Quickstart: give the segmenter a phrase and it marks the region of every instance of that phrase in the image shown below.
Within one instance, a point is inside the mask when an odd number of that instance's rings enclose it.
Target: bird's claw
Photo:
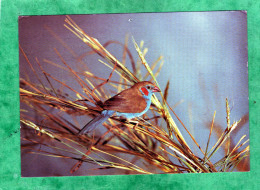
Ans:
[[[135,130],[136,127],[138,126],[139,122],[134,120],[128,120],[127,119],[128,123],[134,124],[133,123],[135,124],[133,128]]]

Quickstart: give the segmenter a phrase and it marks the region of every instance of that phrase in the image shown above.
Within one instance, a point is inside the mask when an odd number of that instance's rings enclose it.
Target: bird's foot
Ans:
[[[139,123],[138,121],[134,120],[128,119],[127,121],[130,123],[136,123],[134,124]]]
[[[128,123],[135,124],[133,128],[135,131],[136,126],[137,127],[139,123],[139,121],[128,119],[128,121],[127,119]]]

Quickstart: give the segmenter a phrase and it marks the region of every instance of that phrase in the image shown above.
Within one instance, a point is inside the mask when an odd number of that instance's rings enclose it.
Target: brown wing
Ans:
[[[134,87],[127,89],[105,101],[104,104],[103,108],[109,110],[113,110],[118,112],[127,113],[139,113],[143,111],[146,107],[147,104],[145,100],[142,96],[141,93],[138,88],[132,88]]]

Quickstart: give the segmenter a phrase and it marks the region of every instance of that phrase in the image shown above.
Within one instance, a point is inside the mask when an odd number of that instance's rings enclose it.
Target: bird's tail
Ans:
[[[88,133],[95,129],[98,125],[103,123],[104,122],[115,113],[115,111],[109,110],[103,110],[100,115],[96,117],[89,122],[82,128],[78,134],[78,135],[82,135],[86,133]]]

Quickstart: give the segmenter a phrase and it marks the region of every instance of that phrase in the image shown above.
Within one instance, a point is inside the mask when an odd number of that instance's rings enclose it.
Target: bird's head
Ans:
[[[156,85],[151,82],[147,81],[143,81],[143,82],[136,83],[134,86],[138,88],[141,93],[143,97],[147,98],[151,98],[152,94],[155,92],[160,92],[160,90]]]

